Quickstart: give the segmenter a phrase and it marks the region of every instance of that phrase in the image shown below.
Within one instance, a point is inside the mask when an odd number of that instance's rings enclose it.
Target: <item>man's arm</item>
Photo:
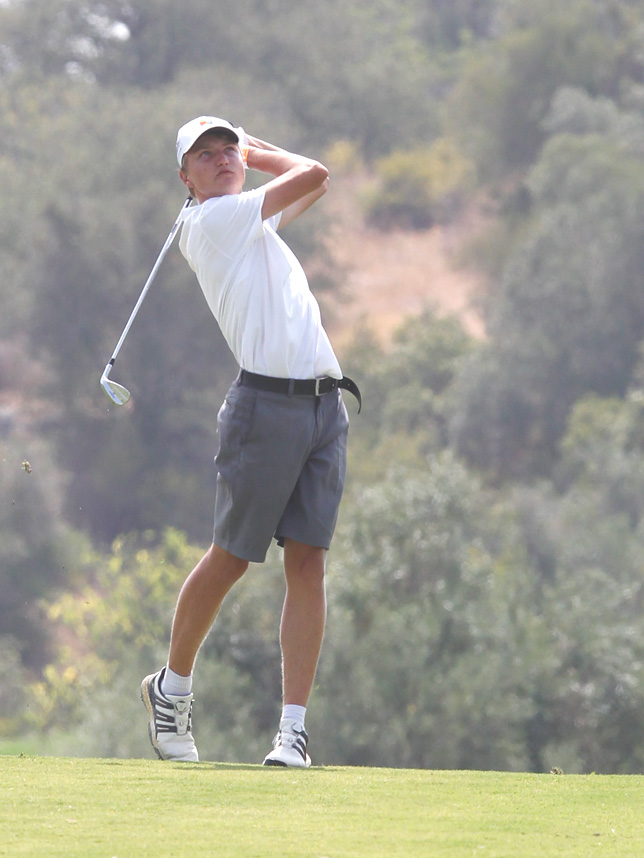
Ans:
[[[317,161],[283,150],[257,138],[247,135],[248,152],[247,157],[247,165],[251,168],[270,174],[275,177],[264,186],[265,194],[261,218],[266,219],[282,211],[280,227],[285,226],[309,207],[326,192],[329,180],[327,168]]]

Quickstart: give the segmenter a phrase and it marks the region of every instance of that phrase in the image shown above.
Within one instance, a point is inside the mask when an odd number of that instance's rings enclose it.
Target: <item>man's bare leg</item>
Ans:
[[[173,622],[168,665],[172,671],[182,676],[187,676],[191,674],[198,651],[213,623],[227,593],[248,568],[248,562],[231,554],[223,549],[213,544],[187,578],[180,592]]]
[[[197,762],[199,757],[191,730],[192,695],[191,691],[192,671],[197,653],[213,623],[225,596],[233,585],[244,573],[248,565],[246,561],[232,555],[213,544],[187,578],[180,592],[173,623],[168,670],[164,669],[144,678],[141,685],[141,697],[149,716],[148,730],[151,742],[158,756],[165,760]]]
[[[326,550],[307,545],[291,540],[285,540],[284,553],[284,564],[287,588],[282,615],[280,634],[283,674],[283,708],[279,731],[273,743],[273,749],[264,760],[264,765],[306,767],[312,764],[307,751],[308,737],[304,727],[305,712],[315,675],[324,633],[326,618],[325,569]]]
[[[280,636],[283,664],[283,703],[307,706],[314,679],[323,638],[326,618],[325,566],[326,550],[286,539],[284,549],[284,564],[287,588],[282,615]]]

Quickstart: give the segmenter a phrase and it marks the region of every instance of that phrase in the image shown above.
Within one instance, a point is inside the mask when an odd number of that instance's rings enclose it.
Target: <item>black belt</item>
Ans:
[[[238,380],[241,385],[264,391],[300,396],[319,396],[327,394],[337,389],[345,389],[354,395],[358,401],[359,406],[358,413],[360,413],[362,403],[360,390],[355,382],[346,376],[341,379],[326,377],[315,379],[294,379],[265,376],[241,369]]]

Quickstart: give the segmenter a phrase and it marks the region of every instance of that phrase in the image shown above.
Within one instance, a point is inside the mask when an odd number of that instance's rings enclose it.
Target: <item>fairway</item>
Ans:
[[[140,760],[129,761],[0,756],[0,856],[142,858],[162,855],[228,858],[385,858],[396,856],[489,856],[513,858],[585,856],[644,856],[644,776],[582,776],[324,767],[296,771],[255,766],[212,764],[174,764]]]

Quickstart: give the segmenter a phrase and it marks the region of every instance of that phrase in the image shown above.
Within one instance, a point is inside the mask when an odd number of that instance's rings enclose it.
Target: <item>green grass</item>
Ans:
[[[70,759],[27,756],[0,756],[0,856],[121,858],[153,856],[239,858],[394,858],[398,856],[470,856],[524,858],[644,855],[644,777],[556,775],[323,767],[300,771],[217,764],[175,764],[145,761]]]

